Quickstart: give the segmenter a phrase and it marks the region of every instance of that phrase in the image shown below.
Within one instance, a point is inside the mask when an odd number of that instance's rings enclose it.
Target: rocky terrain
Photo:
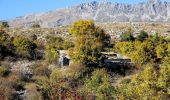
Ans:
[[[11,27],[28,27],[35,23],[37,23],[41,25],[41,27],[51,28],[54,27],[63,25],[67,25],[73,22],[74,21],[82,19],[91,19],[96,21],[97,22],[145,22],[170,22],[170,2],[165,2],[158,0],[148,0],[148,1],[136,4],[125,4],[110,2],[96,2],[96,1],[88,3],[84,3],[79,5],[69,7],[61,9],[59,9],[43,13],[31,14],[24,16],[18,17],[14,19],[8,20]]]

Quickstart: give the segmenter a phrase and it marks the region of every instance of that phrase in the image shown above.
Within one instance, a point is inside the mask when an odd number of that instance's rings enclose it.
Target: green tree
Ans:
[[[36,47],[36,45],[27,38],[23,36],[16,36],[13,41],[13,45],[15,46],[16,52],[19,56],[24,57],[33,58],[35,52],[34,51]]]
[[[142,31],[139,32],[141,33],[137,36],[137,40],[142,41],[146,40],[148,37],[148,33],[142,30]]]

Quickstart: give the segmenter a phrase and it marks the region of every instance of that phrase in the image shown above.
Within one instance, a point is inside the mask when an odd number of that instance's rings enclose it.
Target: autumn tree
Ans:
[[[34,51],[36,47],[36,45],[27,38],[23,36],[16,36],[13,41],[13,45],[15,46],[16,52],[19,56],[24,57],[33,58],[34,54]]]
[[[109,42],[109,36],[105,34],[104,30],[96,26],[92,20],[81,20],[72,24],[69,31],[70,31],[71,35],[75,36],[76,37],[75,42],[75,46],[74,48],[69,51],[71,51],[70,54],[73,60],[79,62],[81,62],[88,65],[89,64],[93,63],[97,63],[100,58],[100,53],[103,49]]]
[[[149,40],[146,41],[137,46],[136,50],[131,56],[132,60],[136,63],[140,65],[145,64],[149,62],[154,62],[156,58],[156,56],[155,47],[153,42]]]

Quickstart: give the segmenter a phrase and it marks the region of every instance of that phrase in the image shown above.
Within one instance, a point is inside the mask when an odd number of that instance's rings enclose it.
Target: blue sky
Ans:
[[[45,12],[50,10],[54,10],[59,8],[63,8],[69,6],[79,4],[85,2],[89,2],[93,0],[0,0],[0,20],[3,20],[13,18],[31,13]],[[113,1],[123,3],[129,3],[131,4],[140,2],[145,1],[147,0],[106,0],[109,1]],[[97,0],[95,1],[99,1],[101,0]],[[170,0],[166,0],[166,1],[170,1]]]

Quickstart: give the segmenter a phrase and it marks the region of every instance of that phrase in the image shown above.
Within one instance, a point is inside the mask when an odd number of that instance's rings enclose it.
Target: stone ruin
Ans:
[[[68,51],[66,50],[60,50],[59,53],[59,59],[58,63],[59,67],[69,66],[70,62],[70,58],[68,54]]]

